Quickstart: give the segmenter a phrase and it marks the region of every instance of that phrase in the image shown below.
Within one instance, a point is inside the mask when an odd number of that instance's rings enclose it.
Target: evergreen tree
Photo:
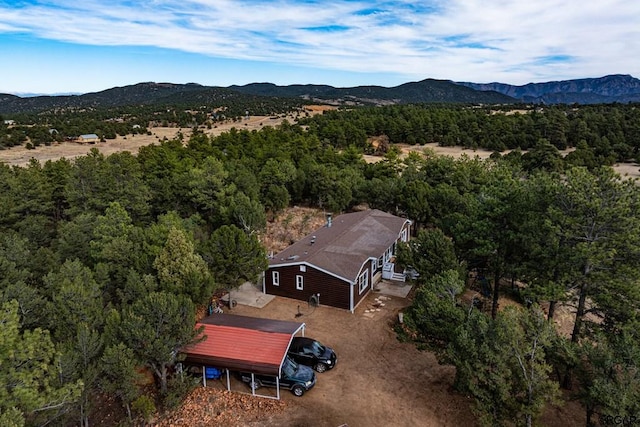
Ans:
[[[179,295],[186,295],[196,304],[205,304],[212,295],[214,288],[214,280],[205,262],[200,255],[195,252],[194,244],[188,238],[184,231],[176,228],[171,228],[163,249],[157,256],[153,265],[156,270],[160,290]]]
[[[101,359],[100,364],[101,371],[99,383],[102,390],[108,394],[117,398],[126,409],[129,420],[132,418],[131,411],[131,404],[140,396],[141,392],[137,384],[141,379],[141,375],[137,369],[137,362],[134,352],[123,344],[120,343],[106,348]]]
[[[560,241],[571,249],[565,252],[571,265],[567,275],[570,283],[574,283],[577,308],[572,338],[575,343],[583,333],[584,316],[590,312],[599,312],[608,324],[628,320],[629,316],[635,316],[635,310],[640,304],[640,290],[637,284],[640,279],[640,269],[638,265],[640,242],[640,202],[637,186],[633,180],[623,180],[609,168],[601,168],[593,175],[583,168],[575,168],[567,171],[566,177],[561,179],[556,197],[550,208],[550,219]],[[589,299],[593,303],[588,306]]]
[[[510,306],[499,312],[495,319],[489,319],[483,314],[472,309],[465,324],[457,329],[448,350],[449,361],[456,367],[456,386],[461,390],[470,394],[475,399],[475,409],[482,424],[489,426],[512,424],[531,426],[544,409],[546,403],[554,402],[558,395],[558,385],[549,376],[552,368],[545,359],[555,335],[554,327],[544,319],[544,315],[537,306],[527,310]]]
[[[236,288],[246,281],[256,281],[259,275],[267,269],[268,265],[265,249],[254,234],[247,234],[233,225],[229,226],[225,225],[214,231],[208,240],[203,243],[202,253],[203,257],[213,274],[217,283],[221,286],[229,288]]]
[[[124,307],[122,313],[113,310],[108,318],[109,328],[112,332],[115,342],[119,341],[132,350],[137,358],[151,369],[159,381],[161,393],[166,393],[169,373],[170,368],[180,361],[180,352],[185,346],[196,343],[201,332],[195,328],[195,307],[188,297],[183,295],[176,295],[166,292],[156,292],[148,295],[144,298],[135,302],[130,307]]]
[[[59,354],[55,349],[48,332],[39,328],[32,330],[21,330],[17,301],[3,303],[0,308],[0,379],[0,419],[4,425],[45,424],[63,414],[78,398],[83,388],[82,381],[65,384],[59,384]]]

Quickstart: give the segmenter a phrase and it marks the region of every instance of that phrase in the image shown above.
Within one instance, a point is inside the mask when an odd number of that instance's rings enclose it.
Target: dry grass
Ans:
[[[154,127],[149,129],[151,135],[136,135],[118,136],[114,139],[103,143],[91,144],[82,144],[74,142],[57,143],[50,146],[41,146],[36,149],[29,150],[22,146],[0,151],[0,163],[5,163],[9,165],[24,166],[33,158],[43,163],[49,160],[55,160],[62,158],[72,159],[87,154],[92,147],[107,155],[118,152],[127,151],[137,153],[140,147],[159,143],[163,139],[174,139],[181,133],[187,142],[193,129],[186,128]],[[297,115],[280,116],[251,116],[240,121],[229,121],[215,125],[212,129],[200,128],[205,134],[212,136],[217,136],[233,128],[250,130],[259,130],[266,126],[274,127],[286,120],[294,124]],[[475,150],[461,147],[443,147],[434,142],[422,145],[396,144],[402,150],[402,157],[410,152],[427,153],[450,156],[457,159],[463,156],[484,159],[489,158],[493,152],[488,150],[479,149]],[[623,177],[635,178],[640,177],[640,164],[634,162],[617,164],[613,166],[614,170]],[[327,105],[310,105],[305,107],[306,113],[313,115],[336,109],[336,107]],[[364,160],[370,163],[379,161],[384,157],[376,155],[365,155]],[[373,137],[369,139],[375,146],[379,141],[380,137]],[[573,149],[569,149],[560,152],[565,155]]]
[[[325,212],[316,208],[294,207],[286,209],[275,218],[267,223],[267,229],[261,240],[268,252],[277,253],[284,249],[325,224],[326,220]]]
[[[74,142],[55,143],[50,146],[40,146],[35,149],[28,149],[23,146],[19,146],[4,150],[0,150],[0,163],[5,163],[9,165],[26,166],[32,158],[44,163],[48,160],[54,161],[61,158],[71,159],[88,154],[90,149],[95,148],[105,155],[126,151],[137,153],[140,147],[157,144],[164,139],[173,139],[182,133],[184,141],[188,141],[192,132],[192,128],[158,127],[149,128],[150,134],[118,136],[105,142],[93,144],[85,144]],[[293,124],[297,115],[281,115],[279,116],[250,116],[239,121],[228,121],[217,124],[210,129],[202,127],[200,130],[210,136],[217,136],[232,129],[259,130],[267,126],[276,127],[286,120]],[[320,114],[324,111],[336,108],[329,106],[307,106],[305,111],[311,115]]]

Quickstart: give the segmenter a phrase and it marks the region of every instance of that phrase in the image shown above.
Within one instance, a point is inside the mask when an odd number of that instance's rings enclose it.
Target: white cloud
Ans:
[[[499,81],[514,83],[640,72],[640,2],[629,0],[602,0],[591,2],[572,0],[540,0],[533,2],[498,0],[434,0],[430,2],[390,1],[292,1],[168,0],[111,2],[92,0],[52,0],[45,3],[26,4],[20,7],[0,6],[0,33],[21,32],[37,37],[81,44],[115,46],[119,45],[160,47],[224,58],[264,60],[321,68],[361,72],[396,73],[409,79],[438,78],[484,82]]]

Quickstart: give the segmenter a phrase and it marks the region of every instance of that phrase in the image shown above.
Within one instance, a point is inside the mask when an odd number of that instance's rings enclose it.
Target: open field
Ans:
[[[151,135],[128,135],[124,137],[118,135],[115,139],[103,143],[89,144],[82,144],[75,142],[56,143],[49,146],[41,146],[31,150],[27,149],[23,146],[15,147],[5,150],[0,150],[0,163],[5,163],[12,166],[26,166],[32,158],[44,163],[48,160],[56,160],[63,157],[69,159],[88,154],[90,149],[95,148],[106,155],[118,152],[127,151],[135,154],[140,147],[158,143],[165,138],[169,139],[176,138],[180,132],[186,141],[193,130],[189,128],[150,127]],[[211,129],[202,129],[206,134],[216,136],[233,128],[251,130],[258,130],[266,126],[276,127],[285,119],[293,123],[295,118],[293,116],[281,117],[251,116],[236,123],[231,121],[219,124]],[[402,152],[407,153],[412,151],[421,152],[428,148],[437,154],[450,156],[457,158],[466,155],[472,158],[477,157],[484,159],[488,158],[493,152],[486,150],[475,150],[458,147],[442,147],[434,143],[420,145],[400,145]],[[622,176],[635,178],[640,177],[640,165],[636,163],[623,163],[614,165],[614,169]],[[364,155],[366,162],[375,162],[381,159],[377,156]],[[318,114],[328,107],[315,106],[320,108],[311,109],[311,114]]]
[[[140,147],[159,143],[163,138],[171,139],[176,138],[180,132],[187,141],[193,129],[184,128],[154,127],[149,129],[152,135],[128,135],[124,137],[119,135],[114,139],[94,144],[83,144],[75,142],[69,142],[55,143],[50,146],[40,146],[35,149],[28,150],[23,146],[15,147],[5,150],[0,150],[0,161],[10,165],[24,166],[33,158],[43,163],[49,160],[56,160],[63,157],[68,159],[72,159],[87,154],[93,147],[106,155],[118,152],[128,151],[136,154]],[[282,122],[283,118],[273,118],[261,116],[253,116],[248,119],[237,122],[228,122],[220,124],[211,129],[203,129],[207,134],[216,136],[234,127],[237,129],[258,130],[266,126],[276,126]],[[287,118],[292,121],[292,117]]]
[[[192,128],[156,127],[152,127],[148,129],[152,134],[118,136],[105,142],[93,144],[84,144],[76,142],[69,142],[55,143],[50,146],[41,145],[35,149],[30,150],[23,146],[19,146],[4,150],[0,150],[0,163],[5,163],[9,165],[24,166],[28,164],[32,158],[44,163],[48,160],[55,160],[62,158],[72,159],[87,154],[93,147],[106,155],[118,152],[127,151],[135,154],[140,147],[160,143],[164,138],[171,139],[176,138],[180,133],[187,142],[192,132]],[[232,129],[259,130],[267,126],[274,127],[281,124],[285,119],[294,124],[296,116],[292,115],[280,116],[250,116],[239,121],[229,121],[218,123],[211,129],[201,128],[204,133],[213,136],[217,136]],[[309,105],[305,107],[306,113],[311,115],[320,114],[326,110],[336,109],[335,107],[323,105]]]
[[[452,147],[444,147],[440,146],[436,143],[430,143],[422,145],[416,145],[398,144],[403,153],[416,152],[422,152],[426,149],[434,152],[439,155],[443,155],[450,156],[457,159],[463,156],[467,156],[471,158],[477,157],[481,159],[486,159],[490,157],[493,152],[492,151],[480,149],[474,150],[456,146]],[[636,178],[640,177],[640,164],[633,162],[627,163],[618,163],[613,166],[614,170],[623,177]],[[375,162],[381,159],[377,156],[365,155],[364,157],[367,162]],[[564,156],[572,150],[566,150],[561,152]]]

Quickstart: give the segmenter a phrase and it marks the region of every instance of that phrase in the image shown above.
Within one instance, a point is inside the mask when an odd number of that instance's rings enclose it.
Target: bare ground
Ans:
[[[24,166],[33,158],[43,163],[49,160],[55,160],[62,158],[72,159],[87,154],[92,147],[107,155],[118,152],[127,151],[137,153],[140,147],[158,143],[165,138],[172,139],[177,137],[180,132],[186,142],[193,130],[189,128],[179,128],[155,127],[150,129],[151,135],[128,135],[124,137],[119,135],[114,139],[102,143],[90,144],[82,144],[75,142],[54,143],[50,146],[41,146],[30,150],[20,146],[0,151],[0,163],[5,163],[9,165]],[[229,121],[218,124],[211,129],[200,129],[210,136],[216,136],[233,128],[251,130],[258,130],[266,126],[274,127],[282,123],[285,119],[293,123],[296,116],[289,115],[276,117],[260,116],[251,116],[240,121]],[[429,150],[440,155],[445,155],[459,158],[465,155],[471,158],[487,159],[493,151],[467,149],[460,147],[442,147],[435,143],[420,145],[398,144],[404,154],[414,151],[420,153]],[[634,162],[615,164],[613,169],[623,177],[633,178],[640,177],[640,164]],[[307,106],[307,112],[312,115],[321,113],[336,107],[316,105],[318,106]],[[366,162],[376,162],[381,160],[380,156],[364,155]]]
[[[314,308],[300,301],[278,297],[262,309],[241,305],[237,306],[231,313],[259,317],[304,322],[306,326],[306,336],[313,337],[334,348],[338,356],[338,363],[334,369],[318,375],[317,385],[300,399],[287,391],[282,391],[282,400],[277,405],[268,399],[250,396],[248,387],[236,381],[231,383],[234,393],[224,392],[224,382],[210,382],[208,391],[199,390],[185,404],[185,409],[156,419],[157,426],[203,426],[207,425],[319,427],[420,426],[474,426],[478,424],[472,412],[470,399],[455,392],[451,387],[455,372],[453,367],[439,364],[432,353],[418,350],[413,344],[399,342],[393,329],[399,313],[410,303],[408,299],[395,297],[384,297],[375,292],[370,294],[354,313],[325,306]],[[549,407],[541,420],[541,425],[562,427],[583,426],[585,422],[584,412],[576,402],[569,402],[560,407]],[[375,298],[383,298],[384,305],[380,306]]]
[[[259,309],[243,306],[235,312],[240,314],[306,322],[307,334],[333,347],[338,355],[338,363],[333,370],[318,375],[317,386],[300,399],[287,392],[283,398],[287,405],[284,411],[273,416],[268,426],[338,426],[346,424],[350,426],[443,426],[474,425],[474,418],[469,408],[469,401],[463,397],[450,392],[454,371],[451,367],[439,365],[432,354],[418,351],[413,344],[400,343],[396,338],[393,326],[399,312],[406,306],[407,300],[389,296],[379,311],[365,313],[365,309],[371,309],[375,303],[376,294],[371,294],[357,309],[355,313],[323,306],[314,309],[296,300],[277,298],[264,308]],[[303,315],[296,318],[299,306]]]
[[[239,305],[229,313],[265,318],[305,322],[306,334],[334,348],[338,356],[338,363],[334,369],[318,375],[317,385],[300,399],[285,390],[278,404],[271,400],[248,395],[249,388],[238,381],[232,381],[232,393],[226,392],[224,382],[212,382],[206,391],[199,390],[185,402],[182,409],[158,420],[158,427],[225,425],[232,426],[334,427],[405,426],[478,426],[472,411],[472,400],[452,390],[455,371],[453,367],[439,364],[433,353],[418,350],[414,344],[398,342],[394,328],[398,319],[398,314],[411,304],[411,294],[408,298],[392,297],[373,292],[356,308],[354,313],[325,306],[309,307],[306,302],[278,297],[262,308]],[[263,241],[266,247],[276,252],[321,225],[325,219],[320,210],[293,206],[269,223]],[[586,421],[583,410],[576,401],[548,407],[540,422],[543,426],[556,427],[583,426]],[[570,328],[571,314],[567,307],[558,308],[559,329],[563,326]],[[515,303],[505,296],[501,300],[501,307]],[[262,405],[255,403],[262,400],[267,401]]]
[[[72,159],[79,156],[86,155],[90,149],[95,148],[106,155],[117,152],[128,151],[135,154],[141,146],[157,144],[165,138],[170,139],[176,138],[180,132],[187,142],[192,132],[192,128],[149,127],[150,134],[121,136],[102,142],[94,144],[84,144],[76,142],[69,142],[55,143],[50,146],[42,145],[34,149],[28,149],[23,145],[0,151],[0,163],[11,165],[24,166],[33,158],[43,163],[49,160],[55,160],[62,158]],[[210,129],[201,127],[201,131],[212,136],[217,136],[233,128],[249,130],[259,130],[267,126],[276,126],[287,120],[292,124],[297,117],[293,115],[281,115],[279,116],[250,116],[239,121],[228,121],[216,124]],[[304,112],[311,115],[320,114],[324,111],[335,109],[335,107],[319,105],[307,105]]]
[[[55,160],[62,158],[72,159],[87,154],[93,147],[106,155],[118,152],[127,151],[137,153],[140,147],[149,145],[158,144],[164,139],[175,139],[181,132],[186,142],[190,136],[193,129],[184,128],[154,127],[149,129],[151,135],[128,135],[124,137],[119,135],[114,139],[92,144],[86,144],[75,142],[69,142],[55,143],[50,146],[40,146],[34,149],[28,149],[23,146],[13,147],[6,150],[0,150],[0,161],[11,165],[24,166],[33,158],[43,163],[49,160]],[[257,130],[265,126],[274,126],[281,123],[283,119],[276,119],[260,116],[254,116],[240,122],[228,122],[220,124],[211,129],[201,129],[208,134],[216,136],[234,127],[240,129]]]
[[[399,313],[411,304],[411,292],[408,298],[392,297],[373,291],[356,309],[354,313],[326,306],[312,307],[298,300],[276,297],[263,308],[240,305],[226,313],[301,322],[306,324],[306,336],[313,337],[334,348],[338,356],[338,363],[334,369],[318,375],[317,385],[300,399],[284,389],[280,401],[251,396],[249,388],[237,380],[231,379],[232,392],[227,392],[224,381],[208,381],[208,388],[197,388],[177,411],[157,415],[149,425],[160,427],[199,427],[221,425],[232,427],[291,427],[464,426],[471,427],[479,425],[472,411],[472,400],[452,390],[455,371],[453,367],[439,364],[433,352],[419,351],[414,344],[398,342],[394,329]],[[277,250],[288,239],[297,239],[319,225],[324,219],[320,212],[306,208],[291,208],[269,224],[265,240],[267,247]],[[577,401],[569,401],[568,397],[558,406],[548,406],[538,425],[551,427],[576,427],[586,425],[585,413]],[[559,329],[571,327],[572,308],[558,307],[556,318]],[[93,424],[109,426],[118,424],[112,415]],[[499,303],[501,307],[516,303],[506,293]],[[272,393],[272,389],[260,389],[261,393]],[[470,291],[472,297],[478,291]]]
[[[466,156],[470,158],[488,159],[494,152],[482,149],[469,149],[457,146],[453,147],[444,147],[440,146],[436,143],[427,143],[429,144],[419,145],[397,144],[401,149],[404,155],[410,152],[424,153],[425,151],[434,153],[438,155],[443,155],[450,156],[456,159]],[[633,162],[627,162],[625,163],[618,163],[613,165],[613,169],[624,178],[640,178],[640,164]],[[380,161],[380,156],[364,155],[365,160],[370,163]],[[560,151],[561,155],[566,155],[574,149]],[[507,154],[508,150],[500,154]]]

